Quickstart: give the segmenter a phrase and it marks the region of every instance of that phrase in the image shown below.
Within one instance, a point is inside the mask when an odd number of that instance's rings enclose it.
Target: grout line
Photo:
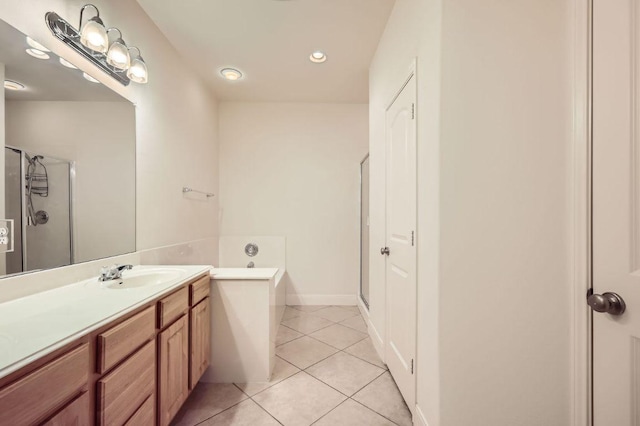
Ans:
[[[264,407],[260,405],[257,401],[252,398],[254,397],[250,397],[249,399],[254,402],[257,406],[265,412],[279,424],[282,425],[284,424],[281,422],[271,413]]]
[[[242,402],[246,401],[251,398],[248,397],[238,402],[215,414],[193,425],[195,426],[199,425],[209,420],[238,405]]]
[[[396,422],[384,415],[369,407],[356,399],[350,398],[353,401],[359,404],[369,410],[377,414],[390,422],[395,425],[399,425]]]
[[[327,415],[335,410],[351,398],[348,398],[341,402],[333,408],[319,418],[310,425],[312,425],[316,424],[318,422],[323,418],[327,416]]]

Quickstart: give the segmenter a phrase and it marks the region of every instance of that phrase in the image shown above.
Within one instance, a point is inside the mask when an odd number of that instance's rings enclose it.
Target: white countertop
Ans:
[[[279,268],[212,268],[210,272],[211,277],[216,280],[268,280],[272,278],[277,274]]]
[[[103,287],[103,283],[97,282],[97,277],[0,304],[0,378],[9,374],[129,312],[149,301],[170,291],[187,281],[210,270],[212,266],[202,265],[174,266],[165,265],[159,266],[135,266],[131,273],[154,269],[174,269],[179,272],[175,278],[164,283],[126,289],[108,289]],[[125,280],[129,270],[122,273]]]

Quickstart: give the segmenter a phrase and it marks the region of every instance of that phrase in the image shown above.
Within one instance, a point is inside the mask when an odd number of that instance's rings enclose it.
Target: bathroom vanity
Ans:
[[[143,270],[120,281],[101,283],[94,279],[38,294],[0,305],[0,331],[8,330],[13,333],[14,342],[0,341],[0,425],[97,425],[125,424],[130,425],[169,424],[210,363],[210,280],[208,267],[160,267]],[[26,313],[14,329],[7,327],[7,315],[19,316],[32,303],[32,312],[41,312],[36,320]],[[60,334],[49,337],[48,327],[64,330]],[[52,309],[42,308],[41,302],[48,300]],[[65,302],[69,293],[77,296]],[[178,275],[179,268],[186,270],[186,274]],[[22,334],[31,326],[31,335]],[[75,305],[79,302],[84,302],[82,308]],[[68,323],[60,319],[71,317]],[[38,322],[40,329],[33,328]]]

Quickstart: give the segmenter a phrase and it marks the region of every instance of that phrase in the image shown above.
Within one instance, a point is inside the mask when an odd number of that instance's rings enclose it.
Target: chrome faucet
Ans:
[[[129,264],[125,265],[116,265],[111,266],[107,267],[102,267],[100,272],[100,276],[98,280],[102,282],[106,281],[119,279],[122,278],[122,272],[125,270],[131,270],[134,266]]]
[[[252,261],[250,261],[247,266],[247,268],[254,268],[255,266],[254,262]]]

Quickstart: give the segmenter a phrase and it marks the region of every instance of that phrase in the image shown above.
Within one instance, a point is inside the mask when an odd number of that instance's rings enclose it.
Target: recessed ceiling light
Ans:
[[[231,81],[235,81],[240,79],[244,76],[243,75],[239,70],[231,68],[225,68],[220,71],[220,72],[222,76],[226,79]]]
[[[11,80],[4,80],[4,87],[5,89],[14,90],[21,90],[26,89],[24,85],[18,82]]]
[[[83,72],[83,77],[87,80],[93,83],[99,83],[99,81],[85,72]]]
[[[50,52],[50,50],[45,47],[41,44],[31,38],[32,37],[27,36],[26,39],[28,45],[32,48],[39,50],[43,52]]]
[[[322,63],[326,61],[327,57],[325,53],[321,51],[314,51],[310,56],[309,58],[311,62],[318,63]]]
[[[77,67],[68,61],[61,57],[60,56],[59,61],[63,66],[64,66],[68,68],[75,69],[77,69]]]
[[[46,53],[37,49],[31,48],[30,49],[26,49],[26,53],[27,53],[33,57],[38,58],[36,59],[41,59],[45,60],[50,58],[50,56]]]

